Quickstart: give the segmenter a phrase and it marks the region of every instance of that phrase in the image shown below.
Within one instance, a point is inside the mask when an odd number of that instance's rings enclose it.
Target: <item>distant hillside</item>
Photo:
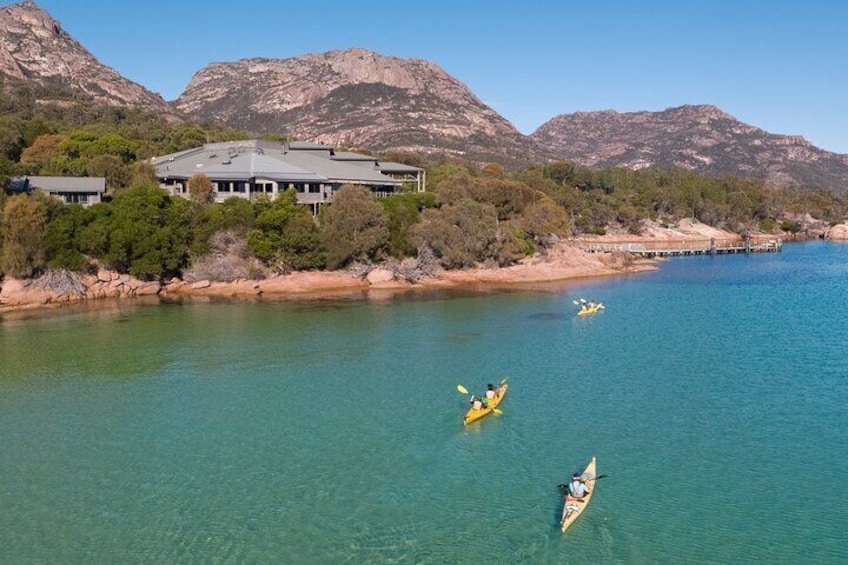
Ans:
[[[400,149],[425,153],[448,154],[473,159],[528,162],[534,159],[543,159],[531,142],[495,111],[484,104],[462,83],[434,64],[423,60],[389,57],[361,49],[349,49],[280,60],[254,59],[212,64],[198,71],[176,103],[179,109],[191,116],[225,123],[229,126],[256,132],[289,132],[300,138],[336,146],[343,145],[381,150]]]
[[[78,94],[94,102],[114,106],[131,107],[159,112],[176,120],[177,112],[160,96],[125,78],[111,68],[102,64],[71,36],[61,28],[61,24],[30,0],[0,8],[0,74],[7,79]]]
[[[285,59],[247,59],[230,63],[213,63],[197,72],[180,98],[172,104],[102,64],[31,0],[0,8],[0,88],[14,100],[20,99],[13,87],[18,84],[27,85],[35,106],[48,103],[67,105],[69,100],[150,111],[173,122],[186,115],[253,133],[290,133],[298,138],[330,145],[379,151],[398,149],[434,156],[446,155],[480,162],[495,161],[511,167],[567,158],[588,166],[640,168],[680,166],[704,174],[760,178],[773,185],[811,190],[824,188],[848,195],[848,156],[820,150],[799,136],[775,135],[743,123],[713,106],[683,106],[659,112],[581,112],[557,116],[526,137],[495,111],[480,101],[464,84],[433,63],[419,59],[401,59],[357,48]]]
[[[713,106],[705,105],[686,105],[659,112],[618,113],[614,111],[582,112],[557,116],[540,127],[531,136],[539,145],[562,158],[572,160],[588,166],[603,167],[622,166],[633,170],[653,166],[680,166],[700,173],[716,175],[731,175],[764,179],[772,185],[783,187],[795,186],[808,190],[826,188],[848,194],[848,156],[829,152],[815,147],[800,136],[775,135],[743,123]]]

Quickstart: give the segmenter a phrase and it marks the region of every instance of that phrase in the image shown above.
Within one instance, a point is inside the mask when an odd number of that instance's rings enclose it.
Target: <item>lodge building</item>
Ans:
[[[295,189],[299,203],[308,204],[316,214],[323,204],[331,203],[335,192],[343,185],[349,184],[366,186],[378,197],[391,195],[405,185],[418,193],[425,190],[426,177],[423,169],[399,163],[382,161],[372,156],[336,150],[328,146],[307,142],[286,142],[254,139],[242,141],[210,143],[200,147],[151,159],[161,186],[172,195],[188,197],[188,182],[194,175],[202,173],[212,181],[215,201],[221,202],[233,196],[250,199],[263,194],[272,199],[289,189]]]

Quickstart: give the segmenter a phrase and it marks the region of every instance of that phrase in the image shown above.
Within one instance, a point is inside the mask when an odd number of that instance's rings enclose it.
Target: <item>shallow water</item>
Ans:
[[[191,302],[95,309],[70,309],[0,321],[0,562],[5,563],[210,563],[459,563],[485,559],[505,563],[633,563],[848,562],[848,385],[845,311],[848,300],[848,246],[815,243],[785,246],[781,254],[681,258],[664,263],[656,273],[519,292],[407,294],[385,301]],[[598,457],[598,490],[584,516],[563,536],[557,527],[562,504],[557,486],[594,455]],[[501,414],[462,428],[465,405],[457,383],[477,391],[507,375],[511,386]],[[590,318],[573,317],[572,299],[583,296],[604,302],[608,309]]]

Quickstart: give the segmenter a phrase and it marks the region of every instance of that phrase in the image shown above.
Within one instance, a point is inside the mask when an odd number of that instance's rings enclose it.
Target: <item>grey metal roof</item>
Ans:
[[[28,179],[31,187],[39,189],[43,191],[50,192],[83,193],[105,193],[106,189],[105,184],[107,180],[103,177],[67,177],[45,176],[29,176]]]
[[[323,150],[330,151],[333,149],[332,147],[316,143],[305,141],[292,141],[287,144],[288,149],[293,150]]]
[[[338,161],[377,161],[377,158],[373,156],[343,151],[335,151],[331,158]]]
[[[242,180],[257,177],[267,178],[272,180],[294,182],[326,182],[326,178],[315,172],[301,168],[282,158],[281,150],[263,149],[254,139],[249,142],[231,142],[208,144],[198,149],[186,151],[153,159],[159,178],[170,178],[187,179],[200,172],[214,180]]]
[[[344,161],[350,164],[356,166],[386,174],[416,174],[424,170],[423,169],[399,163],[378,161],[370,160],[372,161]]]
[[[203,147],[154,158],[152,162],[160,178],[187,179],[198,173],[202,173],[214,180],[236,180],[260,177],[278,181],[299,182],[361,183],[375,185],[399,185],[398,181],[374,169],[361,166],[357,163],[330,159],[330,148],[306,142],[298,142],[298,148],[292,150],[292,144],[255,139],[251,140],[205,144]]]
[[[403,184],[396,180],[375,170],[352,163],[336,161],[307,151],[290,151],[285,154],[285,158],[298,166],[308,170],[312,170],[326,177],[330,182],[339,183],[362,183],[376,185],[396,185]]]
[[[379,161],[377,166],[382,172],[395,173],[417,173],[424,170],[417,167],[395,162]]]
[[[400,173],[404,173],[408,174],[415,173],[424,170],[420,168],[395,162],[383,161],[376,157],[362,154],[340,151],[336,151],[330,158],[335,161],[341,161],[364,166],[372,166],[377,170],[381,172]]]

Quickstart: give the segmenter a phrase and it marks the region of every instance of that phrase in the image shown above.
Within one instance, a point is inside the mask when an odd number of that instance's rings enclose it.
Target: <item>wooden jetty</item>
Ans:
[[[572,245],[588,252],[625,252],[648,258],[696,255],[711,255],[745,253],[780,252],[782,248],[782,239],[754,239],[747,237],[743,238],[720,240],[713,239],[690,240],[669,240],[644,242],[596,242],[585,240],[571,240]]]

